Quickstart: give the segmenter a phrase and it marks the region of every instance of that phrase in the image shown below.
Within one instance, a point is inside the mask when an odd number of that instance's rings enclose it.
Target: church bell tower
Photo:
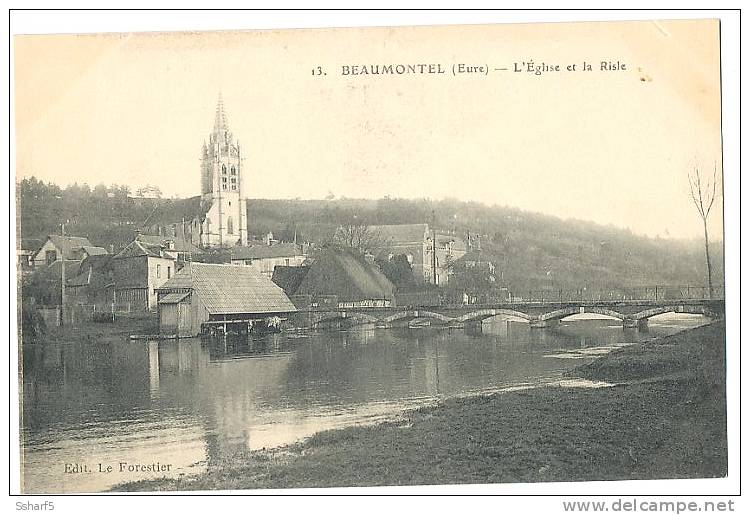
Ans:
[[[219,94],[213,129],[209,136],[208,143],[203,142],[201,162],[201,185],[202,205],[209,206],[206,212],[201,233],[201,245],[205,247],[247,245],[247,226],[246,197],[244,191],[242,157],[240,143],[234,142],[232,134],[229,129],[222,96]]]

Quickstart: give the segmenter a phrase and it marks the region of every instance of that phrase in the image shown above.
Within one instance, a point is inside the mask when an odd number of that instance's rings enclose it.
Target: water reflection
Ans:
[[[466,329],[411,328],[379,329],[372,327],[297,335],[272,335],[259,339],[232,338],[203,341],[196,339],[156,342],[56,344],[29,346],[23,352],[23,457],[25,464],[24,487],[27,492],[74,492],[103,490],[123,481],[152,476],[127,472],[64,474],[66,463],[109,464],[158,462],[171,464],[170,476],[200,472],[209,462],[231,456],[235,451],[283,445],[325,429],[379,421],[405,408],[447,397],[551,379],[611,346],[647,339],[704,322],[698,316],[652,323],[650,333],[623,331],[622,326],[603,321],[565,322],[554,328],[539,330],[522,323],[493,319]]]

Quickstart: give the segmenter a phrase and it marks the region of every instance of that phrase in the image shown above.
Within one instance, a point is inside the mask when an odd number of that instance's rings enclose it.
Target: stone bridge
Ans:
[[[573,315],[586,314],[604,315],[622,321],[624,328],[646,328],[650,317],[667,313],[681,313],[698,314],[713,318],[721,317],[724,313],[724,299],[687,299],[681,300],[578,301],[560,302],[535,301],[451,306],[407,306],[382,308],[313,308],[299,311],[289,319],[295,325],[313,327],[326,323],[344,322],[350,324],[374,324],[380,327],[390,327],[419,319],[429,320],[430,324],[445,325],[462,325],[473,322],[478,322],[496,316],[512,317],[529,323],[531,328],[542,328],[556,325],[562,319]]]

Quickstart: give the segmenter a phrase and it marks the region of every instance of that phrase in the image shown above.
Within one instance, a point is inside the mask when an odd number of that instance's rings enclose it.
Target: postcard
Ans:
[[[13,40],[18,315],[19,407],[20,493],[29,494],[210,491],[424,485],[569,483],[572,492],[587,482],[728,477],[720,22],[714,19],[218,31],[14,35]]]

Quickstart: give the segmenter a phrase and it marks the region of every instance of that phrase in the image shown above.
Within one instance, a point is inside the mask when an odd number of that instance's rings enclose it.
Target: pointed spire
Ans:
[[[227,119],[224,108],[223,100],[221,90],[219,93],[217,105],[216,109],[214,129],[213,132],[220,135],[223,138],[225,134],[229,131]]]

